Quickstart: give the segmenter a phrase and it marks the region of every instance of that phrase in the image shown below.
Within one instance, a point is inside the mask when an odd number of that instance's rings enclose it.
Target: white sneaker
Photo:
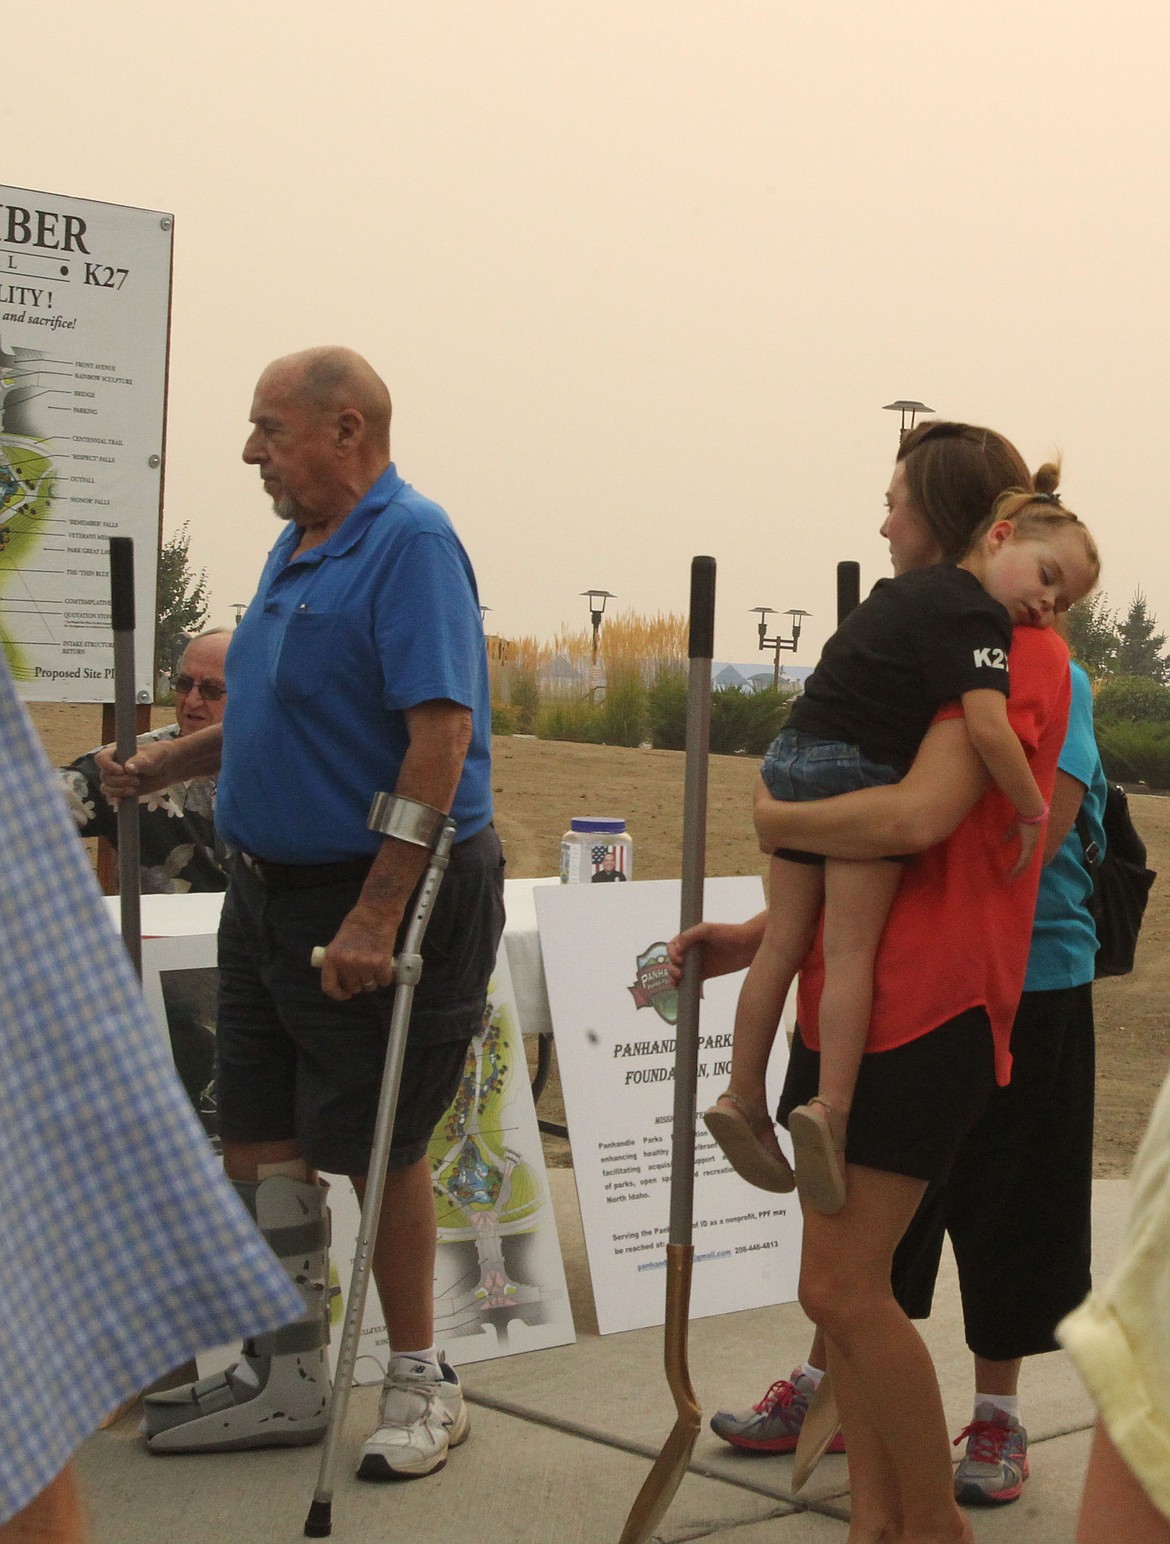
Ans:
[[[421,1477],[434,1473],[446,1463],[448,1449],[462,1443],[469,1435],[469,1421],[458,1376],[441,1356],[438,1367],[408,1357],[394,1357],[384,1381],[377,1429],[364,1444],[357,1477],[377,1481]]]

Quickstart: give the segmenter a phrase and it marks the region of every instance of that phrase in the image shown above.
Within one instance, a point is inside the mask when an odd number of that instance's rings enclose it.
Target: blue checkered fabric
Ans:
[[[168,1048],[152,1022],[121,941],[108,922],[92,872],[58,786],[0,656],[0,984],[0,1304],[0,1522],[11,1516],[43,1489],[111,1408],[201,1349],[283,1325],[302,1312],[301,1299],[225,1179],[175,1073]]]

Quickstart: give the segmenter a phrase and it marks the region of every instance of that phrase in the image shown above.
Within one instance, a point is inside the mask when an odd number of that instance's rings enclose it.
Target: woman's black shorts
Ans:
[[[894,1049],[866,1054],[862,1059],[848,1124],[846,1158],[850,1163],[930,1181],[946,1176],[968,1131],[982,1115],[995,1087],[993,1039],[986,1009],[978,1007],[962,1013],[924,1035]],[[798,1029],[794,1038],[777,1118],[786,1126],[790,1111],[817,1093],[820,1055],[806,1046]]]

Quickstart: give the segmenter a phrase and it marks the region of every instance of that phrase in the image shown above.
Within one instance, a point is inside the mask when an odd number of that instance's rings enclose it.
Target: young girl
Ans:
[[[816,670],[765,760],[762,774],[772,796],[785,801],[819,798],[901,779],[940,704],[959,697],[974,748],[1017,814],[1006,835],[1020,838],[1012,878],[1028,867],[1041,835],[1047,807],[1007,718],[1008,656],[1013,625],[1044,627],[1092,588],[1100,569],[1096,548],[1085,526],[1049,492],[1004,494],[959,564],[929,566],[880,583],[830,640]],[[848,1114],[871,1013],[873,961],[901,874],[898,861],[839,862],[781,849],[772,860],[768,919],[762,944],[748,972],[737,1008],[730,1086],[703,1118],[736,1171],[761,1189],[791,1191],[794,1181],[766,1110],[765,1074],[788,988],[812,943],[823,903],[826,972],[821,1008],[821,1055],[818,1093],[789,1115],[801,1201],[821,1212],[836,1213],[846,1200],[842,1159]],[[1036,476],[1037,488],[1055,488],[1059,469],[1045,466]]]

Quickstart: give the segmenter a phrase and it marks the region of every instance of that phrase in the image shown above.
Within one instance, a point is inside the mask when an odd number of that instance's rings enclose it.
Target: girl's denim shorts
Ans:
[[[898,782],[902,774],[892,767],[870,760],[855,745],[826,740],[795,730],[784,729],[767,751],[761,770],[761,775],[772,796],[782,802],[804,802]]]

